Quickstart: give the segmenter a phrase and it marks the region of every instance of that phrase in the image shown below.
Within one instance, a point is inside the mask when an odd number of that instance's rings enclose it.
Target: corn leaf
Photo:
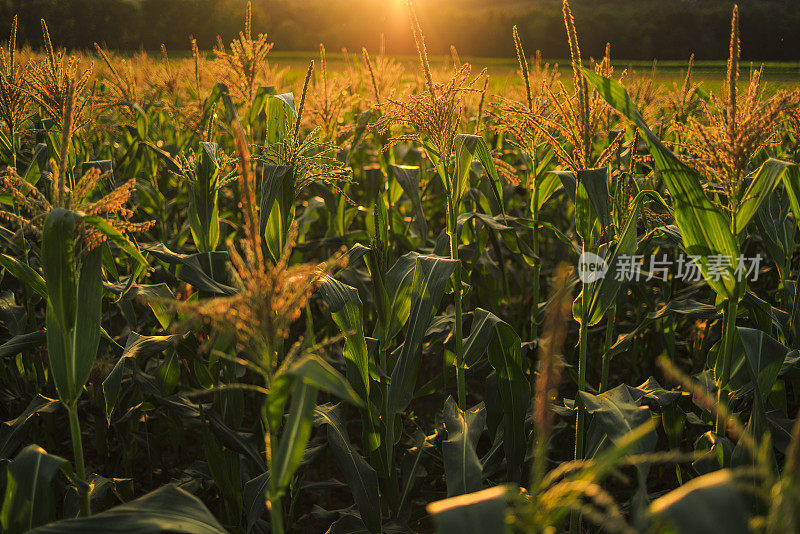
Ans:
[[[291,364],[285,372],[293,376],[298,380],[306,383],[317,389],[333,395],[358,407],[363,407],[364,403],[346,379],[329,364],[316,355],[312,354],[304,357]]]
[[[752,218],[767,200],[778,183],[791,168],[796,166],[790,163],[770,158],[756,172],[744,194],[735,217],[735,231],[737,235],[744,231]]]
[[[392,372],[386,404],[386,435],[387,465],[393,465],[394,424],[395,416],[406,408],[413,395],[420,364],[420,347],[425,333],[443,296],[446,285],[456,266],[457,261],[438,257],[417,255],[415,259],[415,264],[411,292],[409,320],[405,339]]]
[[[143,532],[169,532],[177,534],[223,534],[227,532],[198,498],[173,485],[167,485],[134,500],[90,517],[56,522],[35,529],[31,532],[36,534],[75,533],[87,534]]]
[[[98,247],[84,255],[76,281],[77,264],[74,254],[74,233],[80,218],[79,214],[58,208],[52,211],[46,219],[43,233],[42,260],[48,294],[48,304],[46,312],[47,338],[50,365],[59,397],[69,407],[78,399],[94,363],[99,342],[103,289],[101,274],[102,248]]]
[[[782,174],[784,186],[788,194],[791,208],[798,226],[800,229],[800,169],[795,164],[786,168],[788,169]]]
[[[522,469],[527,447],[527,434],[525,428],[525,419],[530,400],[530,386],[522,369],[521,352],[521,340],[512,327],[503,321],[496,322],[487,350],[489,362],[495,371],[497,387],[499,391],[503,409],[503,444],[507,464],[506,468],[509,480],[520,482],[522,476]]]
[[[289,166],[283,165],[264,165],[262,172],[262,184],[259,215],[261,231],[265,238],[270,253],[276,262],[280,257],[284,247],[288,230],[294,218],[295,207],[294,198],[293,169]]]
[[[422,339],[444,293],[447,281],[454,271],[457,261],[438,257],[421,255],[416,257],[412,287],[410,314],[407,332],[399,357],[392,372],[387,404],[389,414],[396,414],[405,409],[412,397],[419,365],[420,356],[419,351]]]
[[[656,520],[677,534],[694,534],[700,532],[724,532],[728,534],[746,534],[751,532],[745,512],[747,508],[740,498],[735,481],[730,471],[725,469],[699,477],[688,482],[679,488],[657,499],[651,503],[649,510]]]
[[[511,531],[506,519],[507,511],[509,505],[506,487],[499,486],[465,495],[450,498],[432,503],[427,508],[432,517],[438,534],[477,534],[492,533],[503,534]]]
[[[217,203],[219,187],[219,166],[216,158],[217,144],[209,142],[200,142],[200,149],[196,155],[195,170],[189,182],[191,193],[188,212],[188,216],[191,232],[196,246],[199,252],[212,252],[216,247],[219,240],[219,216]]]
[[[476,446],[486,424],[486,411],[483,403],[466,411],[460,410],[452,397],[448,397],[445,403],[443,416],[447,437],[442,444],[442,452],[448,493],[448,497],[465,494],[480,490],[483,486],[482,479],[482,465],[476,451]]]
[[[362,382],[363,390],[368,396],[369,392],[369,362],[366,342],[363,331],[362,311],[363,307],[356,289],[328,276],[322,283],[319,290],[323,299],[330,309],[332,317],[346,339],[343,355],[357,369]]]
[[[393,175],[411,201],[414,216],[414,220],[418,228],[419,234],[423,237],[427,236],[428,230],[426,218],[424,214],[420,198],[420,169],[418,166],[396,165],[391,165],[390,168]]]
[[[643,133],[657,167],[673,199],[675,219],[681,231],[684,247],[688,254],[697,258],[697,262],[708,284],[722,297],[740,299],[747,284],[737,284],[735,271],[739,256],[739,245],[731,230],[732,224],[706,197],[697,172],[684,164],[663,144],[647,125],[623,85],[583,68],[583,74],[605,100],[615,109],[632,121]],[[721,267],[724,274],[718,277],[711,275],[710,257],[720,257],[728,264]]]
[[[327,425],[327,432],[328,442],[341,469],[358,507],[362,521],[369,531],[374,534],[380,532],[381,520],[381,511],[377,473],[352,447],[343,421],[340,406],[321,406],[316,409],[315,413],[318,423]]]
[[[0,522],[5,532],[25,532],[54,518],[55,514],[55,503],[52,493],[51,482],[60,469],[69,467],[67,461],[60,457],[49,454],[37,445],[28,445],[9,463],[5,471],[5,492],[0,517]]]
[[[0,254],[0,265],[13,276],[27,285],[35,292],[43,298],[47,297],[46,285],[42,276],[29,266],[21,262],[17,259],[11,256],[4,254]]]
[[[462,199],[469,187],[469,172],[473,157],[477,157],[486,172],[489,176],[492,193],[500,209],[504,213],[502,197],[502,183],[489,148],[484,138],[478,135],[464,134],[458,134],[454,141],[454,149],[456,156],[456,162],[453,189],[455,205],[459,206]]]
[[[289,484],[301,462],[312,430],[312,418],[318,389],[299,379],[294,386],[287,420],[282,434],[280,438],[277,455],[273,460],[274,474],[272,481],[272,489],[273,495],[280,495]]]
[[[111,225],[108,221],[97,215],[85,215],[81,217],[83,222],[92,226],[106,237],[110,241],[116,245],[121,249],[129,256],[136,261],[143,267],[149,267],[146,259],[134,244],[129,241],[124,235]]]

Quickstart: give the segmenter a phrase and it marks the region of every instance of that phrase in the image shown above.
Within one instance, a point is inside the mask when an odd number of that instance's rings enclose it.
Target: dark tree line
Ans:
[[[228,41],[242,26],[244,0],[0,0],[0,18],[7,27],[15,13],[20,17],[19,40],[37,47],[41,44],[40,18],[46,18],[54,41],[70,48],[90,48],[95,40],[117,49],[158,49],[163,42],[169,50],[188,49],[188,35],[194,35],[202,48],[211,48],[218,34]],[[612,42],[614,57],[632,59],[685,59],[693,52],[698,59],[719,59],[727,56],[731,0],[573,0],[572,4],[580,34],[584,55],[601,56],[606,42]],[[464,56],[510,56],[514,53],[510,27],[517,25],[528,50],[540,49],[546,58],[568,56],[559,0],[417,0],[431,53],[446,53],[452,42]],[[314,50],[323,41],[329,50],[376,48],[381,33],[386,34],[389,53],[413,54],[413,44],[402,3],[391,0],[253,0],[253,27],[256,32],[267,31],[279,50]],[[743,58],[756,60],[798,60],[800,55],[800,0],[744,0],[740,2]]]

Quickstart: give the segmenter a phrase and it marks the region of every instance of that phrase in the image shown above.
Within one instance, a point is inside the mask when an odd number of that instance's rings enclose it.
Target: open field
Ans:
[[[487,58],[466,56],[460,59],[473,65],[474,69],[486,68],[491,78],[492,87],[497,90],[519,83],[518,71],[520,66],[515,58]],[[769,89],[792,88],[800,86],[800,62],[753,62],[752,68],[758,69],[763,67],[763,77]],[[695,79],[702,82],[709,91],[719,92],[726,75],[726,61],[697,61],[693,68]],[[663,60],[656,62],[655,80],[658,84],[669,86],[682,83],[686,73],[687,61]],[[310,60],[315,58],[315,54],[310,52],[273,52],[270,59],[277,65],[292,67],[294,79],[300,78]],[[651,77],[653,70],[653,63],[639,60],[620,60],[612,59],[612,64],[617,72],[628,71],[633,77]],[[339,71],[346,70],[349,63],[358,62],[361,56],[349,52],[346,60],[344,53],[328,53],[328,65],[331,70]],[[442,68],[453,63],[450,57],[432,56],[430,59],[433,66]],[[409,70],[413,69],[418,60],[412,56],[393,56],[396,60],[406,66]],[[570,59],[542,59],[552,65],[558,64],[562,70],[569,70]],[[741,70],[742,85],[744,88],[752,64],[743,62]],[[565,76],[564,83],[571,87],[571,76]]]

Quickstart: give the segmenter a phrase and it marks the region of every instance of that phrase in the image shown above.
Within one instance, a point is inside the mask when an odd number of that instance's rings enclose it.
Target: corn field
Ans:
[[[360,533],[800,533],[800,253],[800,89],[770,86],[758,65],[740,65],[739,14],[734,6],[725,81],[714,91],[693,75],[693,57],[674,84],[623,70],[612,61],[610,44],[599,61],[582,57],[577,25],[565,0],[562,19],[572,59],[559,67],[527,51],[514,26],[507,31],[519,58],[517,76],[501,81],[461,60],[455,47],[443,68],[427,58],[424,22],[407,3],[419,60],[409,64],[376,49],[344,54],[342,68],[332,68],[323,45],[304,72],[271,61],[269,36],[252,32],[248,3],[239,37],[203,52],[189,36],[190,56],[121,54],[96,44],[93,52],[66,51],[53,42],[43,19],[41,48],[18,47],[15,18],[0,53],[0,416],[0,523],[3,532]]]

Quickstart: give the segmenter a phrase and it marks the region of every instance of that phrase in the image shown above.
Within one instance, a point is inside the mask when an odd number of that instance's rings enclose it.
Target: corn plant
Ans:
[[[42,269],[47,291],[47,345],[50,358],[50,368],[59,399],[68,412],[70,433],[73,448],[75,472],[77,479],[81,516],[87,516],[91,514],[80,424],[77,404],[96,358],[100,339],[103,292],[101,269],[102,247],[96,246],[90,250],[76,250],[75,240],[80,225],[92,225],[105,234],[122,240],[122,236],[101,218],[55,207],[47,216],[42,233]]]

